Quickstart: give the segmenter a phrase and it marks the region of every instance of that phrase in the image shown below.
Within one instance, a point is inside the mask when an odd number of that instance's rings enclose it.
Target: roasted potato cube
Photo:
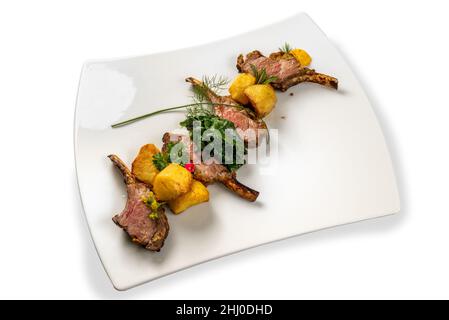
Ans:
[[[196,205],[200,203],[209,201],[209,193],[207,188],[199,181],[193,180],[190,191],[168,202],[169,207],[174,214],[178,214],[184,211],[188,208],[192,206]]]
[[[244,105],[249,103],[249,101],[248,97],[244,94],[244,90],[248,87],[255,84],[256,83],[256,79],[253,75],[246,73],[240,73],[234,80],[229,89],[229,92],[233,100],[234,100]]]
[[[142,146],[137,156],[132,164],[132,172],[137,178],[139,180],[151,186],[155,177],[160,171],[154,165],[152,160],[154,155],[160,152],[158,148],[153,144],[147,144]]]
[[[288,52],[298,61],[300,65],[305,67],[310,65],[312,60],[312,59],[308,53],[304,50],[300,49],[294,49]]]
[[[156,195],[157,199],[162,201],[166,201],[174,199],[187,192],[190,190],[192,182],[192,174],[180,165],[175,163],[171,163],[164,169],[155,176],[153,183],[153,191]]]
[[[263,118],[271,112],[275,106],[277,99],[276,94],[273,88],[268,84],[258,84],[247,87],[244,91],[244,94],[248,97],[250,102],[259,118]]]

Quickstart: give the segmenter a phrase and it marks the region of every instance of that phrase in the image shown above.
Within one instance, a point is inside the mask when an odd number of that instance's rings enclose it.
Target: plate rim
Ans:
[[[207,262],[236,254],[253,248],[278,242],[320,231],[335,228],[340,226],[353,224],[382,218],[398,214],[401,210],[401,200],[396,172],[388,145],[385,138],[384,132],[379,122],[377,115],[374,115],[385,143],[388,159],[392,166],[392,171],[397,197],[397,208],[393,209],[389,212],[378,214],[372,217],[365,218],[355,221],[344,222],[297,234],[289,235],[273,240],[245,247],[209,258],[200,261],[177,269],[173,271],[169,271],[147,280],[139,281],[130,285],[124,285],[114,278],[103,260],[93,235],[91,226],[88,219],[82,194],[80,184],[78,157],[79,151],[78,152],[79,106],[79,99],[83,77],[86,70],[91,64],[106,63],[129,60],[167,53],[172,53],[188,49],[195,49],[234,39],[253,32],[297,18],[305,17],[317,28],[344,61],[360,85],[361,91],[368,102],[372,110],[374,111],[372,104],[360,82],[348,64],[346,59],[339,50],[315,21],[305,12],[300,11],[293,14],[269,23],[223,38],[190,46],[181,47],[174,49],[150,52],[151,53],[99,59],[89,59],[85,60],[82,66],[78,82],[73,119],[73,143],[76,183],[82,210],[83,219],[87,225],[91,241],[105,272],[110,280],[113,287],[119,291],[124,291],[161,278],[166,276]]]

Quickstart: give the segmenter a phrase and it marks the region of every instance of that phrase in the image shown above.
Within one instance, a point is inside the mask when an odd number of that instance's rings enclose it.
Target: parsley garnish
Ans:
[[[235,129],[235,125],[232,122],[212,114],[204,113],[189,113],[184,121],[180,123],[181,126],[186,128],[190,133],[190,137],[193,138],[194,121],[198,121],[200,123],[201,137],[202,137],[201,142],[200,150],[204,150],[205,146],[214,140],[213,130],[217,130],[222,139],[222,143],[221,154],[214,154],[214,157],[218,160],[231,171],[234,171],[241,167],[245,162],[244,155],[248,152],[243,141],[237,133]],[[225,151],[231,149],[232,151],[232,159],[230,159],[231,153],[227,159]],[[232,132],[232,136],[226,135],[226,130],[230,130]]]
[[[186,148],[182,142],[168,142],[167,146],[165,151],[158,153],[153,156],[153,163],[160,172],[171,163],[177,163],[183,165],[188,162],[188,156]],[[178,145],[181,147],[176,154],[172,154],[172,148]]]

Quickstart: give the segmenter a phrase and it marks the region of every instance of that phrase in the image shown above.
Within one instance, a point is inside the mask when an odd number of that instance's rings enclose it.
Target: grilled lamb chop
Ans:
[[[230,172],[224,165],[216,163],[204,164],[206,163],[196,163],[195,165],[194,178],[199,181],[207,185],[216,182],[222,183],[227,188],[246,200],[253,202],[257,199],[259,192],[252,189],[244,185],[237,181],[235,172]],[[167,149],[167,144],[170,142],[177,142],[182,141],[187,146],[190,154],[190,158],[194,163],[199,161],[194,161],[195,157],[195,153],[193,151],[193,142],[191,142],[189,137],[183,135],[168,133],[167,131],[162,138],[163,144],[162,150],[164,153]]]
[[[151,191],[146,184],[138,182],[134,176],[120,158],[115,155],[108,155],[110,159],[123,175],[127,189],[128,196],[126,205],[123,211],[119,214],[115,215],[112,219],[117,225],[127,232],[133,242],[143,246],[150,251],[160,251],[169,232],[169,227],[167,218],[163,207],[159,208],[155,219],[148,217],[152,212],[142,200],[143,197],[147,197]]]
[[[227,120],[233,122],[239,135],[244,141],[248,143],[249,147],[257,146],[262,139],[263,136],[267,136],[267,127],[264,121],[260,119],[257,119],[253,112],[247,108],[243,108],[229,96],[220,96],[211,90],[207,90],[207,95],[210,102],[225,105],[214,105],[214,112],[219,117]],[[202,82],[192,77],[190,77],[185,80],[195,86],[203,86]],[[235,105],[235,107],[229,106],[230,105]]]
[[[270,84],[275,88],[284,91],[293,86],[302,82],[311,82],[336,89],[338,88],[338,80],[333,77],[315,72],[315,70],[301,66],[297,60],[291,55],[280,52],[272,53],[269,57],[265,57],[260,51],[255,50],[247,54],[245,58],[241,55],[238,56],[237,61],[237,68],[239,72],[252,73],[251,65],[253,65],[259,70],[265,69],[268,76],[273,76],[278,79]]]

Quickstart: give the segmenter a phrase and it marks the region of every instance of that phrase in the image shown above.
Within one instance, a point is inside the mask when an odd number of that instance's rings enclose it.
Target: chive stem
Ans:
[[[135,122],[155,115],[169,111],[179,109],[191,107],[196,106],[200,104],[203,105],[219,105],[237,107],[237,105],[225,104],[221,103],[201,102],[199,103],[195,103],[189,104],[173,107],[163,109],[140,116],[130,119],[111,125],[112,128],[116,128],[124,126]]]

